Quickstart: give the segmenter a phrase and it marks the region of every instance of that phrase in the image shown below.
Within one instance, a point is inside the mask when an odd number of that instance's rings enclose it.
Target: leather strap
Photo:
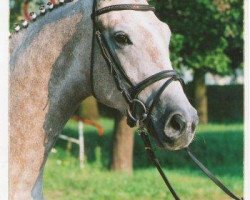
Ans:
[[[175,200],[180,200],[180,199],[173,188],[163,171],[158,159],[157,159],[153,150],[152,151],[152,146],[148,135],[146,131],[142,128],[140,128],[139,131],[138,130],[140,136],[141,136],[145,146],[145,150],[146,150],[148,156],[159,172],[166,185],[171,193]],[[229,196],[233,199],[236,200],[244,200],[243,196],[242,198],[237,197],[234,193],[233,193],[220,181],[197,159],[193,154],[189,148],[186,148],[186,150],[188,154],[190,157],[203,172],[220,188]]]
[[[151,114],[155,106],[156,106],[160,99],[161,94],[162,94],[169,84],[173,82],[173,81],[180,80],[180,79],[175,76],[172,76],[171,78],[167,80],[159,90],[153,100],[153,102],[152,102],[148,112],[148,115],[151,116]]]
[[[92,13],[91,18],[93,19],[95,17],[103,14],[106,13],[113,11],[120,11],[127,10],[144,11],[153,11],[154,13],[155,9],[153,6],[140,4],[117,4],[119,5],[114,5],[105,7],[95,11],[95,12]]]
[[[95,39],[96,25],[96,21],[94,20],[92,20],[93,25],[92,38],[91,54],[90,67],[90,74],[91,88],[93,96],[97,99],[97,95],[95,94],[94,85],[94,71],[93,73],[94,67],[94,59],[95,59],[94,57],[95,53],[94,55],[95,49]],[[92,13],[96,12],[95,11],[96,5],[97,4],[96,0],[93,1]]]
[[[154,151],[152,150],[152,146],[148,135],[146,131],[146,130],[141,129],[140,128],[139,133],[144,143],[145,147],[145,151],[146,151],[148,156],[157,169],[163,180],[165,184],[171,193],[175,200],[180,200],[180,199],[171,185],[168,179],[163,171],[159,161],[155,155]]]
[[[110,67],[111,69],[111,73],[112,75],[112,70],[118,70],[114,72],[118,73],[119,70],[120,77],[121,76],[123,76],[123,77],[128,84],[129,84],[131,88],[133,85],[131,81],[125,72],[123,68],[122,68],[117,60],[114,55],[113,55],[108,43],[103,35],[99,29],[96,32],[96,34],[98,41],[99,46],[101,47],[102,53],[103,56]]]
[[[177,75],[175,71],[173,70],[164,70],[149,77],[144,80],[135,86],[130,88],[129,89],[129,93],[130,93],[132,98],[136,98],[140,92],[144,90],[147,87],[163,79],[169,78]]]
[[[113,73],[114,78],[117,88],[123,95],[128,104],[130,104],[131,100],[131,98],[129,94],[126,89],[125,83],[126,83],[130,86],[129,87],[133,86],[131,82],[124,72],[122,72],[122,71],[117,65],[113,63],[113,57],[111,57],[111,53],[108,49],[104,42],[104,38],[101,33],[100,31],[96,31],[97,40],[103,56],[106,62],[110,69],[112,75]],[[123,78],[125,80],[122,80],[122,76]]]
[[[188,154],[190,157],[194,162],[203,172],[204,173],[220,188],[229,196],[233,199],[236,200],[243,200],[243,196],[242,198],[239,198],[234,194],[219,180],[200,162],[193,154],[189,148],[186,148],[186,150]]]

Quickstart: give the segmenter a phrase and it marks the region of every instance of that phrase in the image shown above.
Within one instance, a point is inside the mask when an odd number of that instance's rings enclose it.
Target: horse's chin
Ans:
[[[180,150],[186,148],[190,145],[194,138],[195,132],[187,131],[183,133],[177,138],[173,138],[170,136],[174,134],[170,132],[165,132],[162,130],[158,130],[153,126],[149,126],[148,129],[151,135],[155,140],[156,143],[159,148],[166,150],[173,151]]]
[[[178,141],[180,140],[175,141],[172,143],[166,143],[168,142],[162,143],[161,148],[166,149],[164,150],[175,151],[180,150],[188,147],[191,143],[193,139],[188,139],[190,140]]]
[[[180,144],[180,145],[173,143],[174,144],[170,143],[165,143],[167,142],[161,143],[163,142],[159,143],[158,140],[156,140],[156,143],[159,148],[170,151],[177,151],[188,147],[191,143],[191,142],[186,143],[188,144]]]

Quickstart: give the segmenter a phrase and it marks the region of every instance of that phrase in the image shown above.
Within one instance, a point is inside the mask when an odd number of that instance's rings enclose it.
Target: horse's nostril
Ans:
[[[184,129],[186,123],[182,116],[178,114],[175,114],[172,118],[170,122],[170,125],[174,130],[179,131],[183,130],[183,127]]]
[[[192,123],[191,128],[193,133],[194,133],[196,128],[196,124],[194,123]]]
[[[181,129],[181,128],[178,122],[173,118],[172,118],[170,122],[170,126],[171,125],[173,129],[177,130],[177,131]]]

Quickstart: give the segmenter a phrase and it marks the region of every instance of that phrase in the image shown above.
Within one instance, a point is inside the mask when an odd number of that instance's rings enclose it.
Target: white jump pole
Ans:
[[[79,121],[78,124],[79,141],[79,148],[80,148],[79,152],[80,168],[83,168],[84,166],[84,132],[83,128],[84,130],[84,126],[83,122]]]

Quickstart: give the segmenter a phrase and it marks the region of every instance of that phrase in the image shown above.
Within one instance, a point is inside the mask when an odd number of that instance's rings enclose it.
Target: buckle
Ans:
[[[146,108],[145,104],[141,101],[137,99],[134,99],[131,101],[130,108],[127,109],[127,122],[130,127],[133,127],[137,125],[142,125],[142,122],[147,118],[148,114],[147,108]],[[144,112],[139,115],[141,116],[133,116],[133,111],[131,111],[131,107],[135,107],[136,105],[137,103],[142,109],[143,111]]]

